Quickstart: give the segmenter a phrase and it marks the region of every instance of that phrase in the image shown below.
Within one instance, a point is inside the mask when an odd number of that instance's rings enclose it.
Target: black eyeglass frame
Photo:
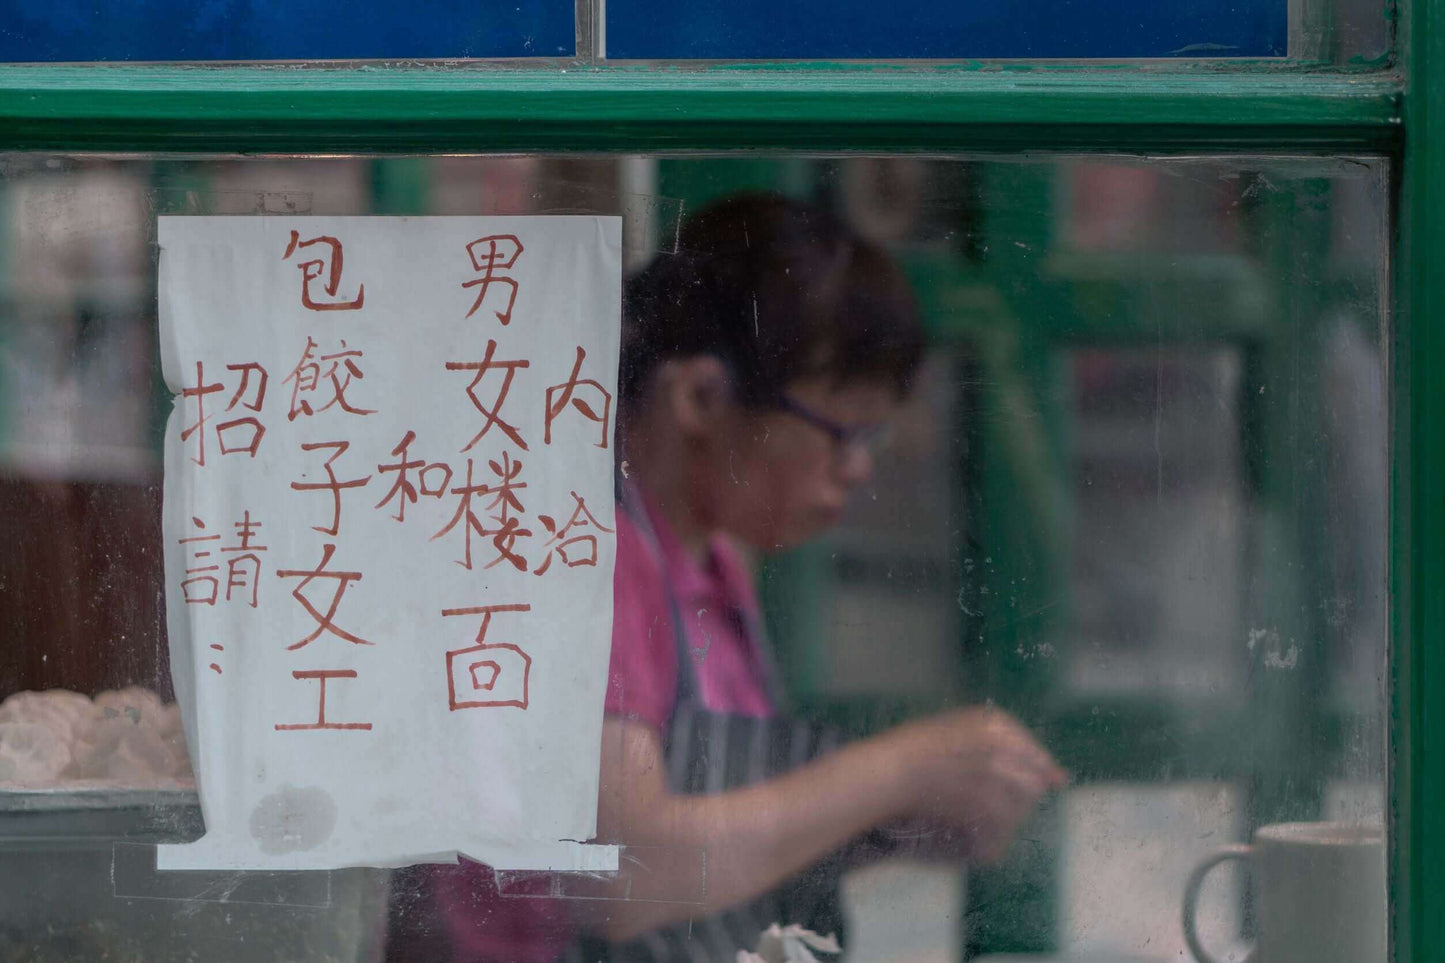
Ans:
[[[873,456],[886,447],[892,436],[892,425],[888,422],[881,422],[852,425],[843,424],[783,394],[776,403],[777,408],[795,416],[828,435],[839,450],[860,449]]]

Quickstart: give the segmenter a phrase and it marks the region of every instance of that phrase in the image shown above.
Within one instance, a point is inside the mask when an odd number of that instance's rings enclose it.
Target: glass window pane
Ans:
[[[415,157],[122,157],[13,154],[0,161],[0,517],[9,547],[0,562],[0,849],[9,868],[0,903],[0,959],[232,959],[547,959],[565,953],[732,959],[772,922],[834,932],[852,959],[1178,960],[1190,953],[1180,917],[1191,872],[1224,845],[1253,843],[1252,855],[1206,874],[1196,896],[1198,941],[1219,959],[1320,934],[1383,960],[1383,813],[1386,807],[1387,238],[1388,164],[1379,157]],[[618,874],[491,872],[474,865],[302,873],[175,873],[156,869],[154,844],[195,839],[205,830],[167,647],[161,522],[162,446],[172,399],[160,376],[157,318],[157,215],[533,215],[621,214],[627,282],[619,395],[618,488],[642,509],[619,519],[615,622],[603,760],[599,839],[624,846]],[[401,786],[418,821],[431,817],[425,789]]]

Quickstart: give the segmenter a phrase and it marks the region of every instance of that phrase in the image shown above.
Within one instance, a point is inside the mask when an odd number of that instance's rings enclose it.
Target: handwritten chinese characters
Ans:
[[[487,642],[486,638],[493,614],[500,612],[527,613],[531,607],[527,604],[499,604],[442,610],[443,617],[481,615],[481,621],[474,645],[447,652],[449,709],[453,710],[471,708],[504,707],[527,708],[532,659],[520,646],[504,642]]]
[[[471,317],[483,304],[494,284],[506,291],[506,308],[495,313],[496,319],[503,325],[509,324],[519,288],[517,280],[508,276],[498,276],[496,272],[513,268],[523,251],[523,245],[516,235],[494,235],[479,238],[466,244],[466,248],[474,270],[479,273],[479,277],[463,282],[463,288],[476,288],[476,297],[466,316]]]
[[[570,216],[526,218],[162,218],[162,341],[175,407],[167,439],[166,528],[172,645],[187,648],[175,665],[190,672],[178,693],[200,719],[203,796],[237,800],[191,851],[167,856],[175,867],[270,865],[245,830],[248,807],[282,786],[320,785],[358,811],[354,832],[292,862],[322,868],[454,851],[482,857],[490,845],[514,864],[531,864],[591,836],[595,790],[597,739],[609,648],[614,523],[612,445],[620,289],[620,236],[616,219]],[[397,817],[377,836],[375,811],[395,782],[451,787],[435,828]],[[545,786],[523,777],[540,770],[559,775]],[[384,758],[387,777],[362,781]],[[447,745],[445,758],[418,749]],[[470,756],[477,765],[437,764]]]
[[[182,389],[182,398],[194,403],[194,421],[181,429],[181,441],[194,443],[194,452],[191,456],[197,465],[206,465],[207,434],[213,431],[221,455],[243,453],[254,459],[266,428],[256,417],[244,415],[219,422],[208,428],[207,422],[214,417],[206,414],[206,395],[223,392],[225,386],[219,381],[207,385],[202,361],[196,361],[195,384]],[[223,410],[228,415],[240,403],[244,410],[260,413],[264,402],[268,376],[264,368],[254,362],[224,365],[227,371],[238,373],[235,390]],[[254,372],[256,377],[254,386],[251,380]]]
[[[253,544],[261,527],[260,523],[251,519],[249,511],[245,511],[242,519],[233,525],[236,530],[235,543],[228,546],[209,546],[210,542],[220,542],[223,537],[219,533],[206,534],[206,525],[199,517],[191,517],[191,523],[199,533],[178,539],[178,545],[196,547],[186,550],[196,565],[188,565],[184,571],[185,577],[180,584],[181,594],[187,604],[215,605],[222,597],[221,591],[224,584],[224,600],[229,603],[238,590],[242,601],[256,609],[261,565],[258,553],[267,551],[266,545]],[[225,573],[222,577],[220,562],[225,559]]]
[[[360,310],[364,304],[364,285],[359,285],[354,299],[337,298],[343,269],[343,245],[337,238],[323,235],[301,240],[298,232],[293,230],[282,258],[288,261],[299,249],[318,246],[317,256],[310,259],[299,258],[296,266],[301,272],[301,303],[307,309],[313,311],[341,311]],[[313,288],[313,282],[321,281],[319,288]]]

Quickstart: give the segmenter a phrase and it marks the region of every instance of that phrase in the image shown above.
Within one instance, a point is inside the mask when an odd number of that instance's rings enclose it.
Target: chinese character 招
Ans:
[[[196,436],[196,452],[191,459],[196,464],[204,467],[206,454],[206,425],[212,416],[206,413],[206,396],[223,391],[225,386],[220,382],[205,383],[203,362],[196,361],[197,376],[195,385],[182,388],[182,400],[195,399],[196,419],[190,426],[182,428],[181,441],[186,442]],[[215,424],[216,437],[221,455],[243,453],[254,458],[265,433],[265,426],[255,417],[243,416]],[[227,371],[240,372],[239,381],[224,411],[228,413],[238,405],[253,412],[261,413],[268,379],[265,369],[257,363],[226,364]],[[251,380],[253,374],[257,376],[254,387]]]

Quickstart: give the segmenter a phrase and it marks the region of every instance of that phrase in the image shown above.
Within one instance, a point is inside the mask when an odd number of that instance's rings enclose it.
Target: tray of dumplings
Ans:
[[[178,708],[142,686],[101,692],[94,697],[63,689],[15,692],[0,702],[0,838],[55,836],[190,838],[200,834],[201,826],[193,776]]]

